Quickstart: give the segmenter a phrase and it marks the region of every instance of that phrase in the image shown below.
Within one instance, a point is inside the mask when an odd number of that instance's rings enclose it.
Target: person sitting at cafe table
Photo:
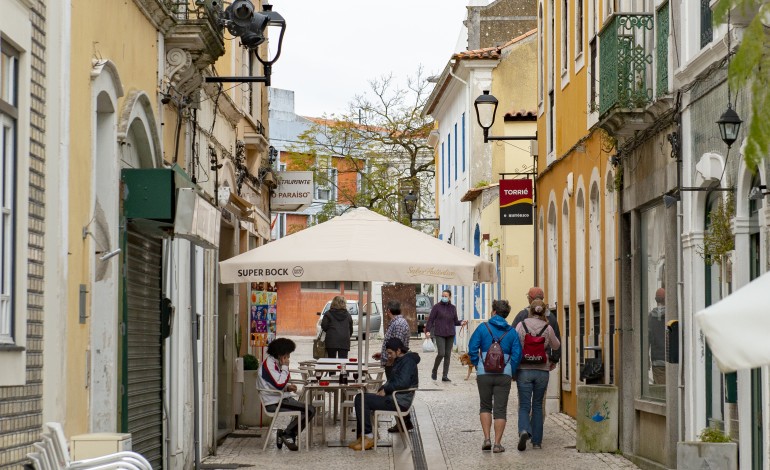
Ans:
[[[285,338],[275,338],[267,347],[267,356],[260,366],[257,376],[258,388],[283,392],[283,400],[281,404],[281,410],[293,410],[302,412],[302,418],[298,424],[295,416],[284,430],[277,429],[276,444],[280,450],[284,444],[292,451],[298,451],[298,446],[296,440],[299,425],[300,431],[304,429],[306,404],[293,397],[292,392],[297,392],[297,386],[289,383],[290,378],[289,365],[291,353],[297,348],[292,340]],[[272,413],[278,405],[280,397],[277,393],[266,393],[261,396],[266,409]],[[309,407],[308,412],[308,420],[312,420],[315,413],[314,407]]]
[[[408,350],[411,331],[408,322],[401,314],[400,302],[392,300],[387,303],[386,313],[387,317],[390,322],[384,336],[384,340],[382,346],[382,351],[374,354],[373,359],[380,360],[384,368],[386,379],[390,379],[393,367],[393,357],[388,355],[386,347],[387,340],[394,337],[400,339],[404,345]],[[407,430],[413,429],[410,416],[408,414],[404,419]],[[395,425],[388,429],[388,432],[394,433],[399,432],[399,427],[398,420]]]
[[[393,357],[393,368],[390,376],[377,393],[365,393],[363,400],[364,405],[363,420],[364,440],[361,439],[362,418],[361,413],[361,394],[356,396],[354,402],[356,417],[358,439],[348,446],[353,450],[370,449],[374,447],[374,436],[372,431],[371,412],[377,410],[396,411],[392,396],[397,391],[418,387],[418,365],[420,361],[420,356],[414,352],[410,352],[399,338],[391,338],[386,341],[385,347],[389,357]],[[409,409],[414,397],[414,392],[396,394],[396,399],[401,410]]]

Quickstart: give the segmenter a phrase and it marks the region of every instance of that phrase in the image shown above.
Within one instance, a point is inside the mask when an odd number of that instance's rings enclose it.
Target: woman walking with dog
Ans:
[[[456,307],[451,302],[451,292],[449,289],[442,291],[440,302],[433,306],[425,326],[425,334],[426,338],[434,338],[436,345],[437,354],[432,371],[432,379],[437,380],[438,367],[444,360],[442,382],[450,382],[448,376],[449,364],[455,333],[455,327],[467,325],[467,321],[458,319]]]
[[[492,304],[492,315],[489,321],[478,326],[469,340],[469,354],[471,362],[477,369],[477,384],[480,401],[480,420],[484,437],[482,450],[500,453],[506,451],[501,442],[507,421],[507,406],[513,375],[517,369],[521,358],[522,350],[519,336],[506,319],[510,312],[511,308],[507,300],[494,300]],[[493,446],[489,437],[494,417],[495,442]]]
[[[548,348],[556,350],[560,348],[560,342],[547,319],[547,306],[541,299],[535,299],[530,305],[529,316],[516,327],[523,351],[517,378],[517,386],[519,398],[518,426],[519,436],[518,451],[526,451],[526,443],[531,437],[533,449],[542,449],[544,413],[543,415],[543,402],[549,379],[549,371],[555,367],[555,363],[550,362],[547,354]]]

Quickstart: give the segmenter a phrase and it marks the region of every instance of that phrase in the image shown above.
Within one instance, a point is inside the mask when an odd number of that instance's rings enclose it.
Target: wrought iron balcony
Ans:
[[[668,96],[669,84],[668,55],[669,7],[667,1],[658,9],[657,13],[621,13],[613,15],[600,33],[599,39],[600,43],[599,112],[600,126],[617,136],[629,135],[636,131],[647,127],[672,103]]]
[[[653,93],[652,75],[654,14],[615,14],[600,33],[600,94],[599,111],[601,116],[616,107],[628,109],[643,108],[652,101]]]

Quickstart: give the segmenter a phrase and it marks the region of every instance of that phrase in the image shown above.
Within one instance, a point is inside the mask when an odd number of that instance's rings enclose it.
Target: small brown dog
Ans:
[[[470,375],[473,370],[475,366],[471,361],[470,357],[468,353],[464,353],[459,356],[459,362],[463,365],[464,365],[468,367],[468,371],[467,375],[465,379],[466,381],[469,380]]]

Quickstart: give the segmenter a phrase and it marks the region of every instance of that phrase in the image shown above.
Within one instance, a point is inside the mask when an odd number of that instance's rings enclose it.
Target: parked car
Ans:
[[[417,329],[419,335],[424,331],[424,328],[433,305],[433,299],[429,296],[425,294],[416,294],[416,307]]]
[[[369,315],[364,315],[364,322],[369,328],[364,328],[363,337],[365,338],[367,333],[374,333],[375,335],[379,332],[382,322],[382,317],[376,302],[370,302],[369,309],[372,313]],[[354,300],[347,300],[347,309],[351,316],[353,321],[353,338],[357,338],[358,334],[359,317],[358,302]],[[331,301],[328,301],[321,312],[316,312],[319,317],[316,327],[316,335],[320,334],[321,330],[321,323],[323,316],[330,310]]]

